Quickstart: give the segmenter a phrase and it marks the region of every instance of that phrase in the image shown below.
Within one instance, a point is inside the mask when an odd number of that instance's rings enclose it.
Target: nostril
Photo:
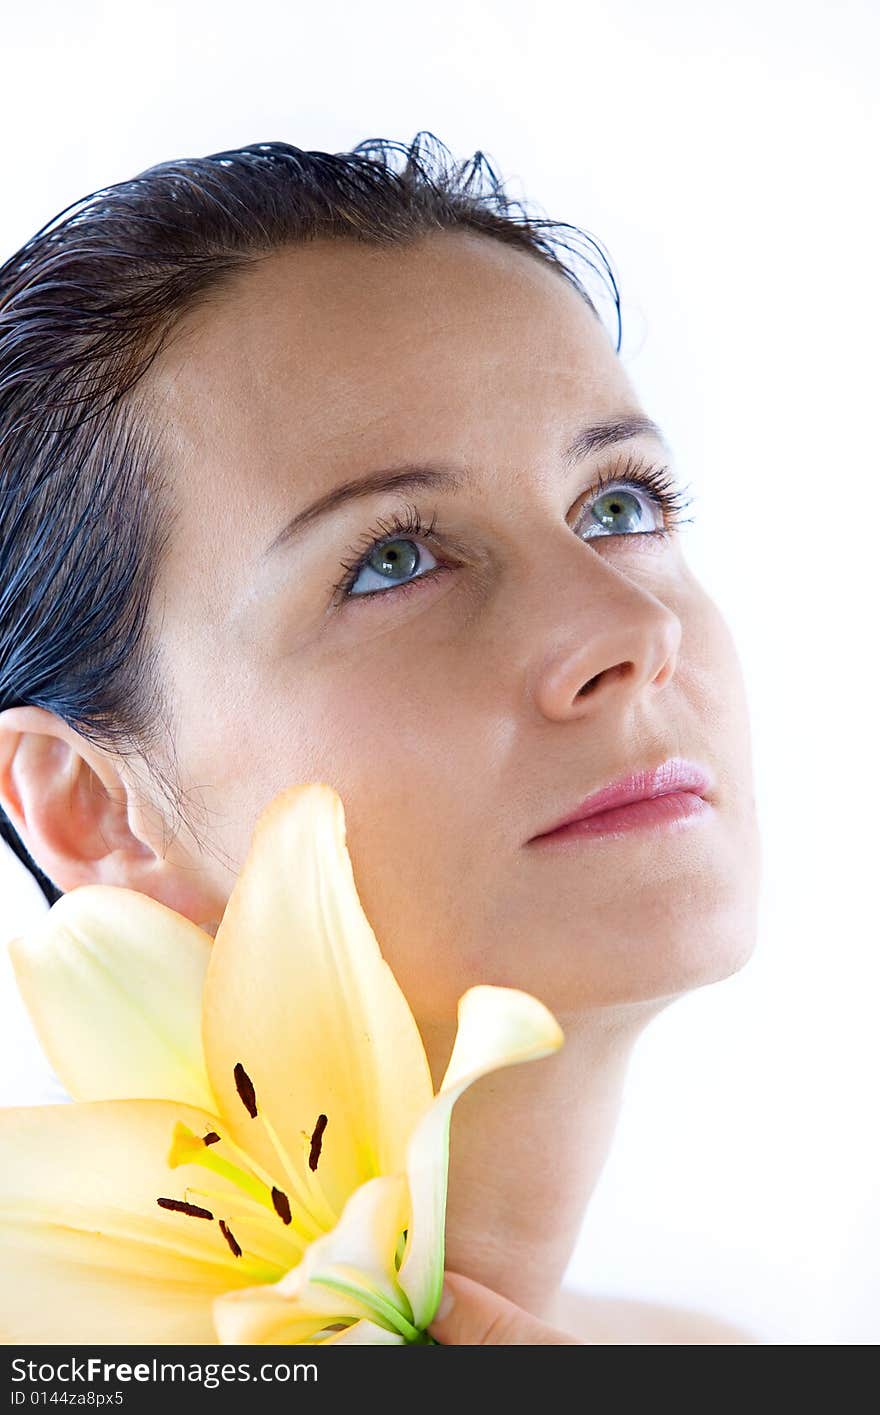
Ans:
[[[578,691],[577,696],[585,696],[593,691],[603,680],[620,677],[624,678],[633,671],[635,665],[630,662],[623,662],[600,672],[587,681]]]

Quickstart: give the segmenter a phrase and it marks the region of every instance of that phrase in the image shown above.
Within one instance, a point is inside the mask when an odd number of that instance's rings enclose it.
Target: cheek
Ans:
[[[694,730],[699,733],[697,740],[704,742],[718,773],[720,789],[729,796],[753,802],[753,790],[749,704],[740,657],[731,631],[720,609],[710,597],[699,588],[689,602],[689,612],[683,619],[682,655],[677,675],[694,721]]]
[[[316,689],[307,692],[298,717],[309,744],[273,758],[274,783],[260,788],[269,795],[305,770],[337,789],[345,808],[346,840],[361,903],[386,957],[417,1016],[450,1019],[468,982],[485,981],[487,934],[478,917],[501,882],[493,874],[501,867],[496,850],[480,838],[480,778],[493,752],[484,709],[458,692],[438,697],[451,675],[432,673],[427,663],[407,673],[395,653],[393,661],[356,666],[356,671],[315,674]]]
[[[756,807],[751,725],[747,686],[735,639],[721,609],[698,585],[689,603],[689,615],[683,618],[684,635],[679,676],[687,708],[691,740],[702,745],[715,773],[717,801],[725,827],[729,852],[729,896],[732,919],[741,911],[743,919],[754,911],[761,879],[761,843]]]

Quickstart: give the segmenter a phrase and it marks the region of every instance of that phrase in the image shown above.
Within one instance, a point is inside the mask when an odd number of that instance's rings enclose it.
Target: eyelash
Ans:
[[[335,601],[368,600],[404,592],[431,578],[447,567],[437,566],[418,577],[397,585],[352,596],[349,591],[374,550],[380,543],[400,538],[430,539],[435,531],[436,512],[427,526],[423,524],[420,513],[414,505],[408,504],[405,513],[393,512],[387,521],[380,519],[348,553],[352,558],[341,561],[344,573],[341,579],[333,588]],[[666,538],[678,527],[694,518],[682,518],[681,513],[694,499],[686,497],[667,467],[659,467],[630,455],[622,472],[607,476],[600,472],[594,485],[590,489],[590,500],[596,500],[610,486],[634,486],[646,491],[662,513],[664,525],[656,530],[635,533],[635,538],[650,536]]]

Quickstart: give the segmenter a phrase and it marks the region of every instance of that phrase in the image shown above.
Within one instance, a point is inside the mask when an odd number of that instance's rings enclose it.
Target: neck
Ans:
[[[620,1110],[624,1077],[635,1040],[657,1008],[657,1004],[602,1009],[574,1017],[556,1013],[566,1035],[563,1047],[553,1056],[507,1068],[480,1079],[456,1101],[451,1124],[445,1267],[481,1282],[537,1316],[549,1319],[593,1192],[608,1154]],[[437,1088],[453,1045],[451,1032],[420,1026]]]

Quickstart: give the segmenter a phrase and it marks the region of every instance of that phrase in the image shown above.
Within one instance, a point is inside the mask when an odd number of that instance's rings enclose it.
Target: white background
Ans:
[[[878,1126],[877,722],[878,581],[877,332],[878,9],[868,0],[740,0],[722,5],[699,0],[585,0],[548,7],[519,3],[250,3],[44,4],[7,9],[2,28],[0,251],[4,259],[67,203],[161,161],[271,140],[339,152],[370,136],[410,140],[421,127],[433,131],[462,159],[480,147],[516,194],[598,236],[610,250],[624,295],[624,359],[645,407],[669,432],[697,522],[684,531],[692,564],[725,613],[741,653],[751,706],[764,865],[760,947],[744,973],[670,1007],[638,1043],[618,1137],[570,1266],[571,1285],[704,1307],[744,1323],[775,1344],[877,1344],[880,1339],[880,1174]],[[4,974],[7,1019],[4,1100],[38,1099],[38,1075]],[[41,900],[10,855],[0,861],[2,934],[14,933]]]

